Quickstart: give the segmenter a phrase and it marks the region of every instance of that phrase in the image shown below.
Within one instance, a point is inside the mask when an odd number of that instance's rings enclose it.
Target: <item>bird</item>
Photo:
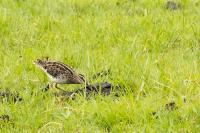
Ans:
[[[51,82],[50,81],[49,87],[55,84],[55,88],[60,89],[58,90],[65,91],[63,90],[56,85],[59,84],[86,84],[87,86],[88,82],[86,80],[84,75],[76,73],[75,70],[74,70],[68,65],[58,61],[50,61],[47,57],[46,60],[42,59],[37,59],[32,63],[34,64],[46,73]]]

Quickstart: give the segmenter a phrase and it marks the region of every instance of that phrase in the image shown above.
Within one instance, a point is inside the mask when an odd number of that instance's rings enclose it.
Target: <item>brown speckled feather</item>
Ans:
[[[72,68],[65,64],[60,62],[52,61],[46,61],[38,59],[36,59],[38,60],[33,63],[35,64],[40,68],[49,76],[52,81],[57,83],[72,84],[80,84],[85,82],[83,78],[75,72]]]

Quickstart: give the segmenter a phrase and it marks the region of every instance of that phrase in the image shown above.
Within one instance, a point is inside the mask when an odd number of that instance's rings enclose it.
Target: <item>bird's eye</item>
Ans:
[[[40,65],[42,62],[42,61],[43,60],[37,59],[37,61]]]

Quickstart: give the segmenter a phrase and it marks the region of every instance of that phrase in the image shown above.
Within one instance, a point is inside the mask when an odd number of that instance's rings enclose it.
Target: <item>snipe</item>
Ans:
[[[55,61],[51,61],[47,60],[37,59],[37,60],[33,62],[33,63],[45,72],[51,81],[51,85],[53,85],[55,82],[55,87],[59,89],[61,89],[57,87],[57,84],[82,84],[86,83],[87,84],[85,80],[85,77],[81,74],[76,73],[71,67],[61,62]]]

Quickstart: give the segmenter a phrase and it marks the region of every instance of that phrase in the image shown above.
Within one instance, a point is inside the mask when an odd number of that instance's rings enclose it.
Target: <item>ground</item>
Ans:
[[[197,0],[185,0],[175,1],[179,5],[175,8],[166,7],[167,0],[157,0],[153,1],[145,0],[0,0],[0,91],[8,90],[14,93],[18,93],[24,100],[16,102],[2,100],[0,104],[0,115],[8,115],[10,120],[1,122],[1,132],[111,132],[198,132],[200,129],[200,94],[200,52],[199,54],[200,46],[200,2]],[[47,85],[48,80],[45,74],[31,63],[36,59],[48,56],[51,59],[61,61],[73,67],[76,71],[85,75],[92,83],[108,81],[113,84],[121,85],[126,92],[116,97],[114,95],[106,96],[99,95],[86,98],[80,95],[74,100],[67,100],[61,105],[51,91],[42,94],[41,90]],[[91,78],[95,73],[110,69],[110,74],[96,79]],[[66,90],[73,90],[82,85],[60,85],[60,87]],[[169,109],[170,102],[175,103],[175,108]]]

